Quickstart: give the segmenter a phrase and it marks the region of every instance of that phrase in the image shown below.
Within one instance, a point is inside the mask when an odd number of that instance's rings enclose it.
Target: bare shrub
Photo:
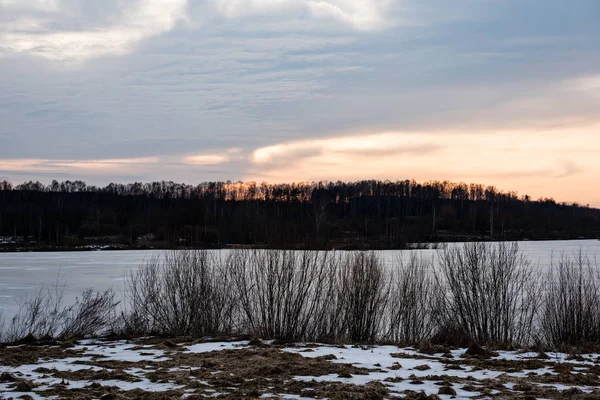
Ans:
[[[32,340],[47,339],[54,338],[59,332],[60,327],[66,316],[67,311],[62,305],[64,295],[66,286],[57,282],[53,287],[41,286],[37,292],[32,296],[25,295],[23,298],[17,300],[18,310],[16,314],[11,320],[7,329],[6,336],[6,340],[14,342],[26,338]]]
[[[327,283],[331,273],[331,255],[326,252],[316,252],[306,251],[300,252],[277,250],[244,250],[232,254],[227,261],[227,267],[231,274],[237,296],[236,301],[239,307],[240,330],[265,338],[273,338],[284,340],[312,339],[318,329],[314,323],[323,313],[322,306],[327,289]]]
[[[227,333],[231,330],[231,322],[233,305],[227,270],[222,267],[221,261],[204,250],[179,250],[165,253],[163,256],[155,257],[145,262],[137,272],[130,274],[128,281],[128,292],[129,308],[123,315],[124,330],[139,333],[148,332],[166,335],[185,336],[197,336]]]
[[[89,337],[97,334],[109,327],[112,318],[118,304],[111,289],[101,293],[95,293],[91,288],[84,291],[74,304],[68,305],[63,304],[66,286],[57,282],[52,287],[42,286],[32,297],[26,296],[18,300],[18,310],[16,314],[11,320],[1,340],[13,342],[26,340],[31,341]]]
[[[353,252],[345,255],[342,260],[338,269],[337,294],[343,317],[342,326],[346,329],[347,339],[353,342],[375,342],[381,334],[383,322],[390,297],[391,285],[391,276],[389,270],[385,269],[377,255],[373,252]]]
[[[467,243],[463,245],[451,247],[439,253],[439,268],[436,274],[436,278],[444,298],[444,306],[441,313],[440,326],[456,324],[475,341],[481,343],[526,343],[530,341],[535,323],[535,318],[540,304],[539,297],[539,282],[535,273],[529,262],[520,252],[516,243],[499,243],[495,244],[477,243]]]
[[[3,310],[0,310],[0,343],[4,342],[5,340],[6,333],[4,329],[5,329],[5,321],[4,317]]]
[[[435,284],[432,274],[433,270],[432,262],[423,259],[412,253],[409,259],[405,262],[401,257],[398,261],[397,269],[394,275],[389,306],[389,324],[387,338],[395,342],[416,342],[432,336],[435,325],[434,313],[437,307]]]
[[[62,327],[59,335],[61,339],[82,338],[92,336],[111,326],[111,323],[115,316],[115,312],[119,302],[115,300],[115,295],[111,288],[103,292],[95,292],[91,289],[86,289],[73,305],[66,308],[61,314],[63,318],[61,322]]]
[[[348,336],[347,312],[348,306],[347,295],[343,292],[342,288],[345,277],[343,272],[346,268],[345,263],[346,257],[341,253],[334,253],[327,260],[326,272],[323,277],[319,282],[319,291],[320,297],[316,299],[318,302],[317,312],[313,314],[311,323],[312,329],[312,335],[309,339],[321,342],[332,343],[340,342],[346,340]]]
[[[327,342],[337,342],[347,340],[358,342],[372,342],[381,336],[391,286],[389,276],[374,252],[337,253],[305,251],[301,252],[274,250],[248,250],[234,253],[228,260],[228,268],[231,272],[240,313],[241,331],[265,338],[274,338],[282,340],[315,340]]]
[[[600,286],[598,265],[590,260],[582,251],[570,258],[563,255],[557,262],[553,262],[546,280],[544,308],[542,312],[541,323],[544,338],[552,345],[556,346],[565,345],[578,345],[600,341]]]

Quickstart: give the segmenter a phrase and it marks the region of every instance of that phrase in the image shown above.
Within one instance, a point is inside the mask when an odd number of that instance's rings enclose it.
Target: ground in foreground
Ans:
[[[487,398],[544,398],[549,399],[600,398],[600,355],[586,354],[575,357],[560,353],[543,353],[524,351],[501,351],[493,353],[477,348],[465,349],[428,346],[414,347],[379,346],[330,346],[307,343],[288,345],[277,345],[270,342],[225,341],[219,342],[149,339],[134,341],[86,341],[38,346],[25,345],[0,348],[0,398],[38,399],[43,398],[158,399],[181,398],[276,398],[379,399],[399,397],[412,399]]]

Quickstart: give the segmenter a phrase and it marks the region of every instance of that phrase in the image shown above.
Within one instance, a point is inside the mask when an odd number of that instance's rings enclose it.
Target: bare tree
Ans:
[[[312,204],[313,206],[313,217],[315,225],[317,238],[319,236],[321,227],[323,223],[327,218],[328,214],[328,208],[330,201],[328,197],[322,196],[320,198],[313,200]]]

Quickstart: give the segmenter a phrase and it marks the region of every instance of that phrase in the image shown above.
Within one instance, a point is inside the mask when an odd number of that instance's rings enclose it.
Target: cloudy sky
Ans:
[[[0,178],[12,181],[82,179],[90,183],[172,180],[189,183],[212,180],[290,181],[380,179],[448,180],[494,184],[501,189],[600,206],[600,4],[599,0],[181,0],[0,0]]]

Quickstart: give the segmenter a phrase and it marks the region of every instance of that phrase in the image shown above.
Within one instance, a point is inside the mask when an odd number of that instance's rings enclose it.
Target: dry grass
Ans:
[[[309,376],[316,377],[329,375],[343,377],[363,376],[393,367],[387,366],[371,370],[341,363],[333,363],[334,355],[312,358],[306,358],[299,354],[282,351],[284,346],[263,344],[259,346],[202,353],[192,353],[184,351],[189,339],[161,342],[157,339],[148,339],[138,343],[138,349],[163,349],[170,360],[130,362],[107,360],[101,357],[80,364],[98,367],[99,371],[87,369],[70,372],[47,369],[36,371],[58,379],[44,394],[61,398],[168,399],[180,398],[184,394],[194,398],[203,398],[219,393],[215,398],[232,399],[249,399],[268,394],[293,394],[306,397],[338,399],[388,399],[391,393],[388,386],[404,380],[399,378],[362,385],[346,384],[337,382],[295,381],[294,376]],[[428,360],[447,363],[448,368],[444,375],[411,376],[404,382],[415,388],[400,393],[410,399],[436,399],[436,394],[427,396],[418,389],[426,382],[439,386],[439,394],[450,394],[460,389],[485,398],[514,398],[585,399],[598,398],[599,390],[585,393],[577,387],[600,387],[600,365],[579,363],[565,364],[546,359],[505,360],[474,358],[449,359],[435,355],[423,354],[424,363],[416,367],[414,371],[429,371]],[[23,346],[19,348],[3,349],[0,365],[19,365],[43,358],[55,360],[83,355],[83,351],[56,346]],[[181,388],[158,393],[137,390],[125,391],[104,382],[111,380],[131,382],[140,381],[140,377],[129,372],[136,368],[144,371],[142,377],[156,383],[168,383]],[[15,391],[20,389],[35,390],[37,385],[25,376],[6,373],[0,376],[0,383],[8,384],[8,390]],[[495,379],[460,378],[451,375],[455,365],[464,370],[483,369],[502,373]],[[73,389],[71,383],[82,380],[91,382],[81,389]],[[553,369],[557,374],[543,374],[536,372],[545,367]],[[551,385],[567,385],[569,389],[559,390]],[[417,359],[418,355],[407,356],[399,353],[398,357]],[[510,376],[509,373],[524,373],[523,377]]]

